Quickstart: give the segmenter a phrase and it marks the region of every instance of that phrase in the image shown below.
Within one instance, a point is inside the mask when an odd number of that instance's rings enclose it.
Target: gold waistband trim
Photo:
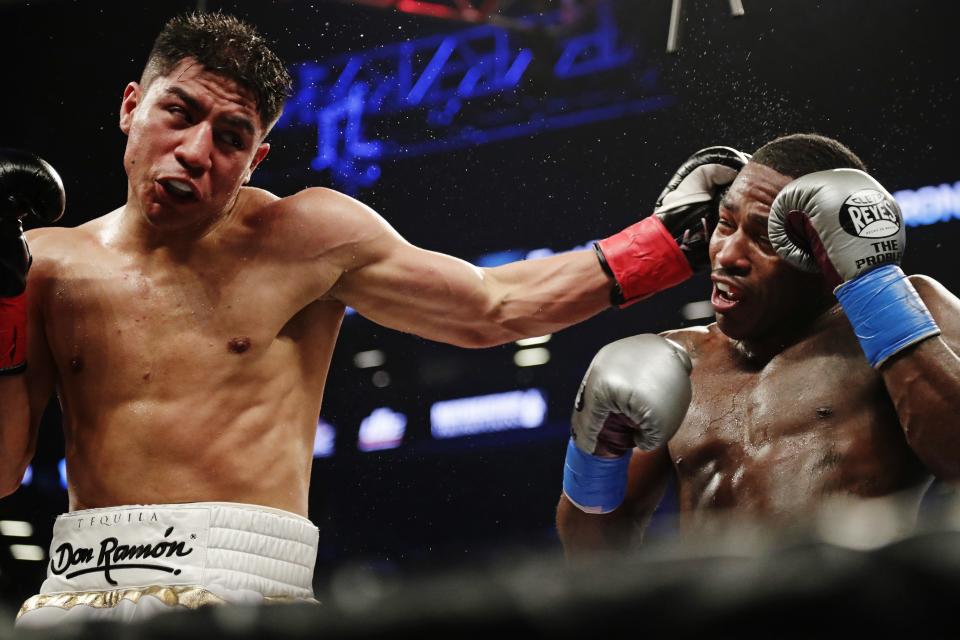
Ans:
[[[192,610],[203,606],[227,604],[227,601],[204,588],[196,586],[151,586],[146,588],[88,592],[73,592],[35,595],[25,601],[17,615],[18,618],[28,612],[43,607],[51,606],[68,610],[78,605],[83,605],[98,608],[114,608],[124,599],[135,603],[145,596],[155,597],[168,606],[182,606]],[[281,596],[264,596],[264,603],[269,604],[302,603],[319,604],[316,599]]]

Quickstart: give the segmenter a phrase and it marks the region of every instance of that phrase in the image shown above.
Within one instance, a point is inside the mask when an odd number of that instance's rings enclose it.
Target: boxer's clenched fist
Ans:
[[[44,222],[53,222],[62,215],[64,208],[64,192],[60,177],[48,163],[28,152],[10,149],[0,149],[0,375],[21,372],[26,366],[26,308],[25,293],[27,273],[31,263],[31,256],[22,230],[22,218],[31,213]]]
[[[729,147],[717,146],[697,151],[681,165],[659,196],[652,215],[614,235],[596,243],[595,247],[604,269],[616,280],[611,298],[614,304],[625,306],[680,283],[709,264],[707,249],[709,235],[716,223],[720,198],[749,159],[748,155]]]
[[[809,271],[820,271],[831,286],[844,309],[871,365],[877,368],[891,356],[911,345],[941,332],[899,265],[905,246],[905,230],[899,206],[891,195],[870,175],[855,169],[834,169],[809,174],[789,183],[772,203],[768,224],[769,237],[778,255],[799,268]]]
[[[580,386],[572,418],[572,436],[568,446],[563,487],[568,499],[583,511],[603,513],[613,510],[623,501],[627,470],[633,446],[649,451],[663,446],[678,429],[684,418],[692,396],[690,374],[692,366],[689,356],[681,346],[657,335],[643,334],[619,340],[603,347],[593,359]]]

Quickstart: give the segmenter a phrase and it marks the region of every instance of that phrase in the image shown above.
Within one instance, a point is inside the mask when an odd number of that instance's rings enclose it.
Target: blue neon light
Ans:
[[[315,171],[328,171],[338,187],[350,193],[373,184],[381,177],[381,162],[442,152],[666,108],[675,98],[658,92],[656,68],[650,67],[629,75],[640,79],[629,87],[618,81],[616,89],[594,90],[589,94],[563,81],[637,64],[635,49],[624,44],[609,5],[601,4],[597,9],[594,30],[560,40],[554,50],[537,52],[518,44],[514,35],[501,28],[487,25],[302,64],[294,69],[296,90],[276,128],[315,130],[318,150],[309,165]],[[529,71],[536,56],[554,56],[539,67],[552,69],[553,85],[550,97],[526,90]],[[531,20],[546,24],[560,19],[560,13],[538,15]]]
[[[65,457],[59,461],[58,466],[58,472],[60,484],[61,488],[67,489],[68,485],[67,470]]]
[[[950,184],[942,184],[935,186],[925,186],[915,190],[903,190],[897,191],[892,194],[899,204],[904,218],[904,223],[908,226],[920,226],[953,219],[960,219],[960,181]]]
[[[530,429],[542,426],[547,416],[547,404],[544,392],[538,388],[435,402],[430,409],[431,431],[434,438],[445,439],[515,429]]]
[[[396,448],[400,446],[403,440],[407,424],[407,417],[403,414],[384,407],[376,409],[367,417],[362,420],[358,436],[358,448],[365,452],[377,451]]]
[[[334,426],[322,419],[319,418],[315,434],[313,450],[313,458],[325,458],[333,456],[335,452],[336,430]]]

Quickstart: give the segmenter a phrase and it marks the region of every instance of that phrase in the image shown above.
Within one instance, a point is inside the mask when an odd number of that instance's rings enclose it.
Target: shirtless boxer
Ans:
[[[583,251],[485,269],[408,244],[371,209],[333,190],[309,189],[285,198],[245,185],[270,148],[263,138],[277,119],[290,81],[280,61],[248,26],[218,13],[172,20],[158,38],[140,81],[126,85],[118,124],[128,138],[124,159],[129,187],[125,205],[77,228],[41,228],[26,234],[33,263],[19,230],[25,211],[55,219],[59,203],[38,197],[59,187],[50,169],[20,155],[0,155],[0,368],[0,441],[3,448],[0,496],[14,491],[35,449],[39,420],[52,391],[57,390],[64,418],[70,511],[56,520],[47,579],[39,594],[23,605],[19,625],[41,625],[92,614],[131,619],[167,605],[195,606],[207,602],[260,602],[265,597],[310,598],[317,533],[307,516],[312,443],[332,351],[347,304],[383,326],[466,347],[481,347],[554,331],[592,316],[614,302],[628,304],[684,280],[706,255],[700,209],[732,181],[746,159],[733,149],[719,148],[696,154],[671,181],[652,216],[599,243],[597,251]]]
[[[568,555],[635,545],[662,497],[671,473],[677,482],[681,532],[711,531],[718,512],[781,525],[802,523],[827,501],[907,494],[915,507],[933,476],[950,481],[960,478],[960,441],[956,426],[960,405],[960,300],[935,281],[925,276],[904,277],[898,265],[905,244],[898,206],[877,182],[860,171],[864,165],[849,150],[830,139],[808,134],[778,138],[756,152],[724,196],[710,246],[715,324],[617,341],[599,352],[585,378],[578,401],[557,518],[558,531]]]

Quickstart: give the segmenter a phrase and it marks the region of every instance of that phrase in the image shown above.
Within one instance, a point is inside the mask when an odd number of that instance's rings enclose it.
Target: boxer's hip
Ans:
[[[25,601],[17,618],[22,623],[38,610],[53,607],[64,611],[80,607],[101,610],[132,606],[149,599],[149,607],[161,605],[194,608],[206,604],[227,602],[252,603],[267,600],[311,599],[318,535],[316,527],[307,519],[285,511],[236,503],[192,503],[169,505],[135,505],[71,512],[59,516],[55,523],[46,578],[39,594]]]

